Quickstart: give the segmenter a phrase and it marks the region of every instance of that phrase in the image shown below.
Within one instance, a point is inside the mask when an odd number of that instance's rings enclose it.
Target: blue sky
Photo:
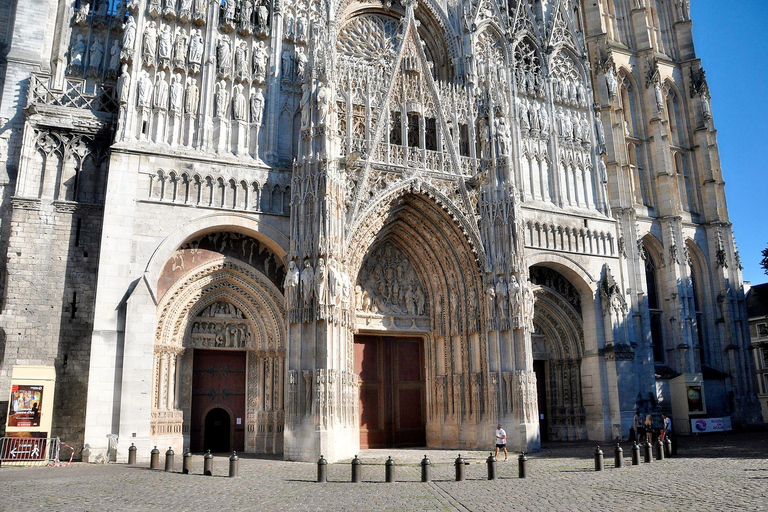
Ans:
[[[768,0],[695,0],[691,2],[695,49],[705,70],[712,97],[712,104],[715,127],[718,131],[718,142],[730,216],[743,266],[743,278],[755,284],[768,282],[768,278],[760,267],[761,252],[768,244],[768,173],[765,166],[768,160],[768,61],[764,50],[768,47]]]

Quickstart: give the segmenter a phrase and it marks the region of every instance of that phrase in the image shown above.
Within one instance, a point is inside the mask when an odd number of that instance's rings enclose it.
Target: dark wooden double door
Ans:
[[[359,399],[360,413],[360,448],[376,448],[426,446],[425,417],[426,406],[425,399],[423,343],[420,338],[411,338],[372,336],[355,336],[355,370],[361,382]]]
[[[192,450],[201,451],[209,449],[213,452],[243,451],[245,435],[246,363],[246,351],[199,350],[194,351],[190,442]]]

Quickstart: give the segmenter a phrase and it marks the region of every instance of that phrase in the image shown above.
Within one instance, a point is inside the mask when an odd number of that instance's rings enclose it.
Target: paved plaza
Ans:
[[[146,466],[75,464],[67,468],[37,468],[0,467],[0,510],[212,510],[306,511],[313,510],[465,510],[480,511],[521,510],[763,510],[768,508],[768,433],[681,437],[678,457],[631,467],[629,443],[624,443],[625,468],[613,468],[613,448],[605,445],[605,472],[595,473],[593,455],[596,443],[553,443],[529,457],[529,478],[518,480],[516,454],[498,465],[499,481],[488,481],[485,460],[489,452],[461,452],[468,461],[466,482],[455,482],[453,462],[459,452],[429,449],[433,481],[421,484],[419,462],[425,450],[367,450],[360,453],[363,464],[363,484],[351,484],[349,462],[328,465],[328,484],[316,484],[316,464],[246,457],[240,460],[240,478],[228,479],[228,460],[222,455],[214,460],[214,477],[201,476],[203,456],[194,455],[193,475],[181,475],[181,456],[176,455],[176,472],[150,471]],[[395,483],[384,483],[384,462],[390,454],[397,462]]]

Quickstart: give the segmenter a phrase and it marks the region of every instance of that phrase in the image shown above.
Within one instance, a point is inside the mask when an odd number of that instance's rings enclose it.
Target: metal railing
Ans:
[[[82,109],[111,113],[117,113],[118,105],[115,96],[115,83],[94,83],[89,86],[87,80],[74,78],[65,78],[62,86],[59,90],[53,86],[50,75],[39,73],[31,73],[28,104],[41,104]]]
[[[34,438],[12,437],[2,437],[0,440],[0,463],[43,464],[59,460],[59,455],[61,442],[59,438]]]

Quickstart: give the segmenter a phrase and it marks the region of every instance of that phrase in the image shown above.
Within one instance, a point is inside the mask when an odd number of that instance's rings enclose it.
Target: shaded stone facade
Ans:
[[[383,3],[156,0],[49,2],[14,2],[0,109],[5,177],[2,224],[4,247],[0,389],[7,388],[14,364],[54,364],[59,378],[53,434],[103,453],[109,434],[118,434],[118,460],[134,442],[144,454],[152,445],[203,446],[214,428],[238,451],[281,454],[291,460],[339,459],[355,453],[378,422],[400,422],[404,396],[419,410],[414,424],[432,447],[480,448],[492,445],[495,424],[504,424],[514,448],[535,449],[542,440],[609,439],[626,434],[636,409],[655,414],[671,410],[670,376],[703,374],[709,415],[731,415],[740,426],[759,417],[738,257],[728,217],[705,75],[693,52],[686,2],[575,2],[571,0]],[[399,362],[382,368],[382,382],[366,375],[371,356],[355,340],[357,335],[419,339],[414,388],[397,387]],[[377,389],[396,405],[362,391]]]

